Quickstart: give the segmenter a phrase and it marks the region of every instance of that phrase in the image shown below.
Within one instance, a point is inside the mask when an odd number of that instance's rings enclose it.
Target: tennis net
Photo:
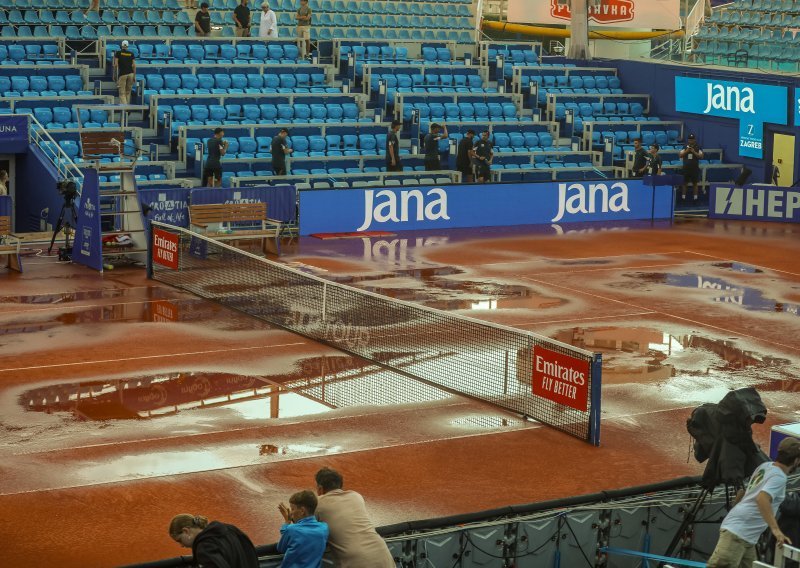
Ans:
[[[540,422],[596,445],[599,445],[601,356],[525,331],[425,307],[326,280],[215,241],[182,228],[152,222],[147,271],[152,278],[362,358],[380,366],[448,392],[489,403]]]

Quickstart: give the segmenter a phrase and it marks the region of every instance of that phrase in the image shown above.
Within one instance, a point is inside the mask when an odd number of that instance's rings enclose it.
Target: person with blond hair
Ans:
[[[259,568],[258,557],[252,542],[241,530],[234,526],[216,521],[210,522],[205,517],[189,514],[180,514],[173,517],[169,527],[169,534],[172,539],[183,547],[191,548],[195,563],[205,568]]]

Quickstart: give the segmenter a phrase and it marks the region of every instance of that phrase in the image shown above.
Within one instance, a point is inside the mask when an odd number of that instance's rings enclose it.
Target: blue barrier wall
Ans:
[[[439,187],[423,186],[300,192],[300,234],[412,230],[523,225],[672,218],[674,200],[672,186],[648,186],[641,180],[614,180],[593,182],[553,182],[534,184],[455,185]]]
[[[16,159],[16,186],[15,205],[16,209],[15,232],[39,231],[39,220],[42,210],[49,209],[46,217],[48,222],[55,225],[64,202],[56,187],[58,180],[58,175],[53,165],[44,155],[38,147],[30,146],[26,154],[17,154]]]
[[[764,125],[764,136],[763,159],[741,157],[738,150],[739,122],[733,119],[676,112],[675,87],[675,76],[684,76],[745,83],[750,82],[776,86],[788,87],[789,123],[794,123],[792,118],[794,87],[800,87],[800,79],[736,69],[717,70],[693,66],[683,66],[640,61],[627,61],[617,60],[608,62],[618,68],[623,88],[626,93],[646,93],[651,95],[650,113],[666,120],[681,120],[686,124],[685,133],[695,133],[702,148],[723,148],[725,162],[745,165],[753,172],[750,182],[765,182],[771,173],[767,167],[772,153],[772,132],[796,134],[797,130],[793,127],[768,124]],[[792,179],[798,179],[796,171]],[[796,155],[795,165],[800,161]]]

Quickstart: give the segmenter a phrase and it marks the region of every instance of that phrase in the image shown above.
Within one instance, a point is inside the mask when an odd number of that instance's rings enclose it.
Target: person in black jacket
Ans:
[[[800,492],[795,490],[790,492],[787,491],[785,499],[778,510],[777,521],[780,531],[790,539],[794,546],[797,546],[800,541]],[[767,532],[768,536],[766,540],[766,556],[765,560],[774,564],[775,539],[771,533]],[[784,564],[785,568],[796,568],[800,567],[800,563],[792,560],[786,560]]]
[[[205,517],[188,514],[175,515],[170,524],[169,529],[170,537],[182,546],[187,548],[191,548],[195,562],[204,568],[259,568],[258,556],[250,539],[237,527],[216,521],[210,523]]]

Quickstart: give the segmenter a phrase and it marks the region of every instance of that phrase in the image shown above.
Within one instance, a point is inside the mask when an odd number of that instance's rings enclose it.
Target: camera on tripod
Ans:
[[[66,202],[69,203],[75,200],[78,195],[78,190],[77,185],[75,181],[71,179],[64,179],[59,181],[56,185],[56,189],[63,197]]]

